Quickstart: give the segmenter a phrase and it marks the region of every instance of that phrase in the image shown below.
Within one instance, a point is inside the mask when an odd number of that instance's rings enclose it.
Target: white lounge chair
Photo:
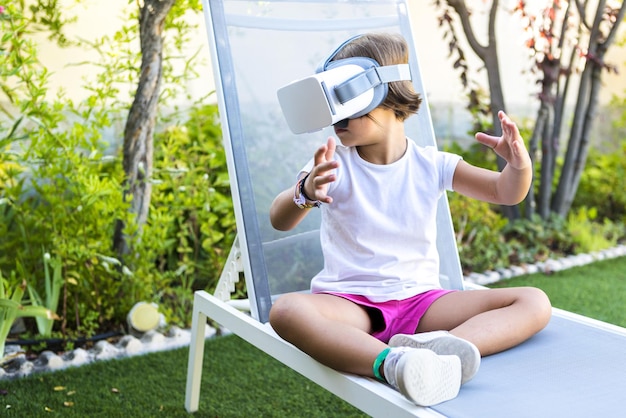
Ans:
[[[484,358],[478,375],[462,388],[457,398],[430,408],[416,407],[393,389],[372,379],[337,372],[319,363],[276,335],[267,322],[271,303],[277,295],[292,291],[308,291],[310,278],[323,264],[318,235],[319,217],[314,212],[292,232],[277,232],[270,226],[268,212],[273,197],[295,179],[295,175],[331,131],[295,136],[289,131],[276,99],[276,90],[287,82],[312,74],[318,62],[338,43],[352,35],[372,31],[399,32],[407,39],[412,51],[410,66],[416,90],[425,100],[419,113],[407,121],[407,135],[422,145],[436,144],[412,35],[406,0],[334,1],[330,0],[300,1],[204,0],[204,9],[212,59],[238,232],[238,236],[214,296],[201,290],[195,294],[185,407],[190,413],[198,410],[206,319],[210,318],[271,356],[370,415],[377,417],[423,416],[428,417],[570,417],[622,416],[626,400],[625,329],[557,310],[547,328],[520,346],[502,353]],[[465,289],[447,201],[444,196],[440,202],[438,217],[438,248],[442,257],[440,282],[445,288]],[[249,314],[241,311],[242,301],[230,301],[230,294],[242,270],[246,280]],[[413,2],[411,7],[419,7],[422,2]]]

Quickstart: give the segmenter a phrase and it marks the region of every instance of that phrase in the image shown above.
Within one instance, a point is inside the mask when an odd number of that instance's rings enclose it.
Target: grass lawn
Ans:
[[[188,348],[184,348],[123,359],[104,361],[51,373],[40,374],[10,381],[0,381],[0,417],[71,417],[90,418],[191,417],[184,409],[184,402]],[[358,410],[289,369],[236,336],[226,336],[208,340],[206,344],[199,410],[193,417],[351,417],[364,416]]]
[[[489,287],[533,286],[543,289],[550,298],[552,306],[621,326],[626,327],[626,267],[626,257],[620,257],[562,271],[548,275],[542,274],[527,275],[499,282]]]
[[[10,417],[189,417],[183,407],[185,386],[188,348],[117,360],[105,361],[52,373],[40,374],[17,380],[0,380],[0,415]],[[194,417],[364,417],[359,411],[235,336],[229,336],[207,340],[199,410]],[[491,287],[518,286],[534,286],[542,288],[549,296],[554,306],[626,327],[626,313],[623,308],[626,291],[626,256],[548,275],[538,274],[525,276],[498,283]]]

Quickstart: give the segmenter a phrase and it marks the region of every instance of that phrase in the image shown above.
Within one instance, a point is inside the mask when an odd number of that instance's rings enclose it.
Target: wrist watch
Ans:
[[[322,203],[318,200],[309,200],[304,191],[304,185],[309,173],[307,173],[304,177],[297,182],[294,192],[294,196],[293,200],[298,208],[303,209],[307,209],[315,207],[320,207]]]

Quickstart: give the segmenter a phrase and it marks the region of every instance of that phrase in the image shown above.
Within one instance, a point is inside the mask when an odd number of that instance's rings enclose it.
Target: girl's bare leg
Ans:
[[[294,293],[284,295],[275,302],[270,312],[270,322],[275,331],[284,339],[290,342],[320,362],[336,370],[373,377],[372,366],[376,357],[388,346],[370,335],[371,321],[365,310],[352,302],[336,296],[324,294],[304,294]]]
[[[467,340],[475,344],[483,356],[496,353],[520,344],[544,328],[549,322],[551,315],[551,306],[548,298],[543,291],[535,288],[523,287],[482,290],[472,290],[456,292],[444,295],[433,303],[421,320],[416,332],[424,332],[436,330],[448,330],[454,335]]]

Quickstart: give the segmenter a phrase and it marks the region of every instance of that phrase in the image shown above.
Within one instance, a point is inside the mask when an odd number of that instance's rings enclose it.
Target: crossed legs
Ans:
[[[372,377],[372,365],[377,356],[387,345],[371,336],[371,322],[366,310],[352,302],[337,296],[322,294],[293,294],[282,295],[275,303],[270,313],[270,323],[279,335],[322,363],[337,370]],[[455,292],[442,296],[433,303],[420,321],[416,332],[445,330],[476,345],[483,356],[499,352],[521,343],[545,327],[551,317],[551,307],[547,296],[540,290],[533,288],[510,288],[506,289],[478,290]]]
[[[430,307],[422,318],[416,332],[425,332],[437,330],[448,330],[454,335],[474,343],[478,348],[482,356],[485,356],[506,350],[523,342],[541,330],[548,324],[552,312],[550,302],[544,292],[539,289],[530,287],[506,288],[487,290],[477,290],[449,293],[436,300]]]

